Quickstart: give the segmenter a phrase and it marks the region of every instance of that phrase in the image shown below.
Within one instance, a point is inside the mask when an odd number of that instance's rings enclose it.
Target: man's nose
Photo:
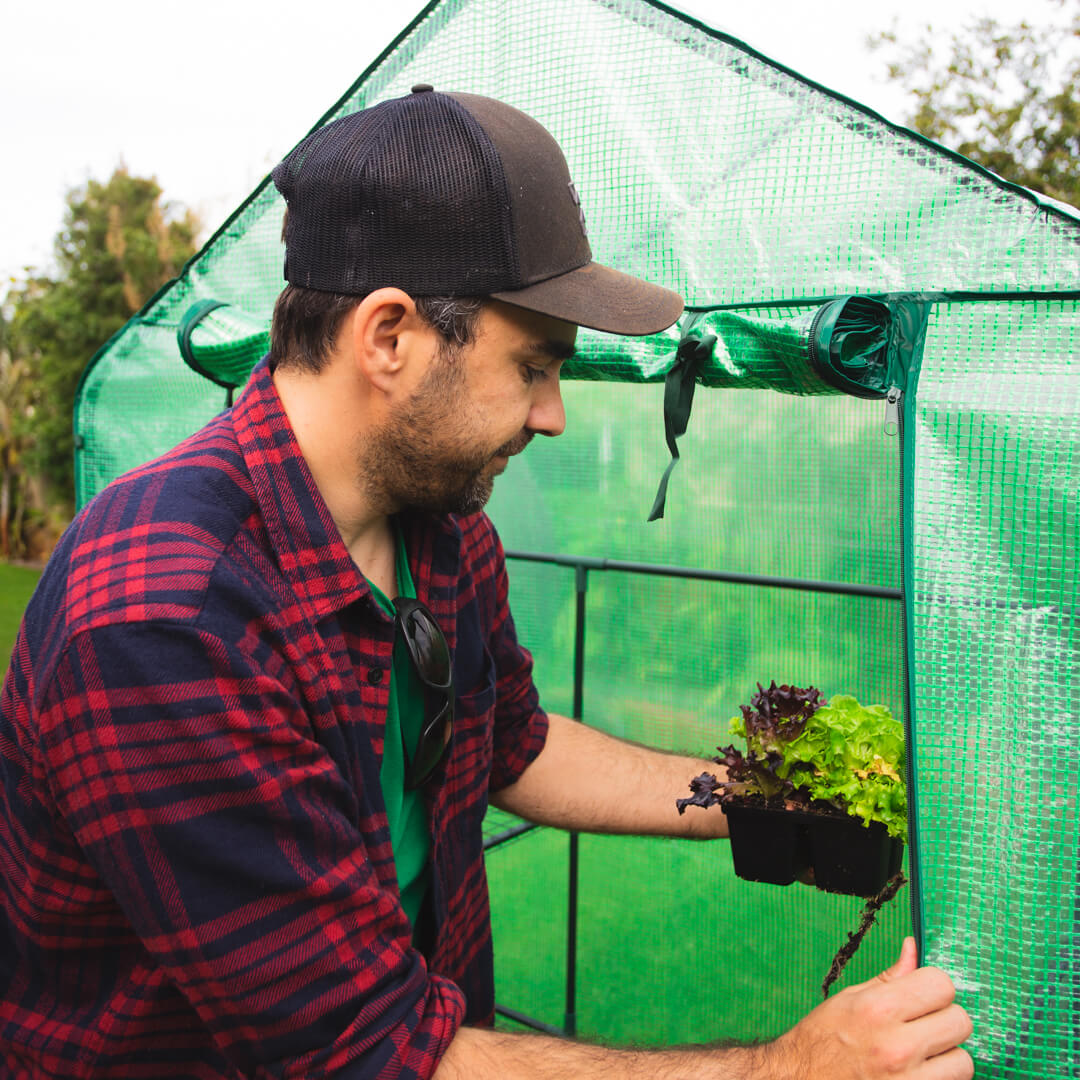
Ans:
[[[531,432],[552,437],[560,435],[565,429],[566,423],[565,412],[558,375],[542,382],[539,387],[527,420],[527,429]]]

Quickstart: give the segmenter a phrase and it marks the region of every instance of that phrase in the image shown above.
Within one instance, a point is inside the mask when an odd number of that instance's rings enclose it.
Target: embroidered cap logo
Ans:
[[[587,237],[588,233],[584,213],[579,194],[573,181],[570,181],[567,185],[573,202],[578,208],[578,218],[583,236]]]

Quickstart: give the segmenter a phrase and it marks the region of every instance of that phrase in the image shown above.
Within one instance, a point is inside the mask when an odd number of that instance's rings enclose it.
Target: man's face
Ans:
[[[522,451],[535,434],[558,435],[566,425],[559,385],[561,363],[573,354],[577,328],[571,324],[491,300],[482,310],[477,334],[472,344],[453,351],[433,331],[432,353],[426,373],[415,390],[369,438],[360,462],[363,483],[395,508],[412,507],[436,512],[471,513],[480,510],[491,496],[495,476],[506,468],[509,458]]]

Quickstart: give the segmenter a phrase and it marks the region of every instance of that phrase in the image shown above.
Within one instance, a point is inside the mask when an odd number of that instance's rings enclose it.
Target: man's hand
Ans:
[[[904,1078],[908,1080],[968,1080],[973,1074],[973,1063],[968,1053],[959,1047],[972,1033],[972,1024],[965,1011],[954,1002],[954,989],[947,975],[938,968],[918,968],[914,938],[905,939],[897,964],[869,981],[845,989],[821,1005],[767,1048],[774,1071],[762,1074],[771,1077],[797,1076],[806,1080],[876,1080],[880,1078]]]
[[[874,979],[839,992],[774,1042],[754,1046],[715,1048],[696,1046],[666,1050],[619,1050],[536,1035],[518,1035],[461,1027],[440,1064],[434,1080],[564,1080],[568,1077],[610,1078],[614,1080],[970,1080],[974,1072],[970,1056],[957,1046],[971,1035],[972,1025],[965,1012],[953,1002],[953,986],[944,972],[933,968],[918,969],[913,938],[905,941],[898,963]]]

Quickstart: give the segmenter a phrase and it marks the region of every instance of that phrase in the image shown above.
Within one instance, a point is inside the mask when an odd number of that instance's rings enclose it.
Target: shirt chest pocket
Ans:
[[[487,781],[491,770],[496,696],[495,664],[485,649],[473,683],[456,695],[454,724],[447,770],[447,781],[452,788],[478,789],[486,806]]]

